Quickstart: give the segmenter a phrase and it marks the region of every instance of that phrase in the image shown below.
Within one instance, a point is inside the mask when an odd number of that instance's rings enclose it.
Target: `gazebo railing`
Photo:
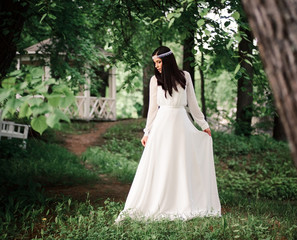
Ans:
[[[94,97],[76,96],[76,107],[78,108],[70,107],[64,109],[64,113],[74,119],[79,119],[90,120],[95,119],[112,120],[116,120],[116,100],[112,98],[100,98]]]

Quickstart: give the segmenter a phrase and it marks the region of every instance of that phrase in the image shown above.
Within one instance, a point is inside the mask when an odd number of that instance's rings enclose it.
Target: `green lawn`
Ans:
[[[0,239],[179,239],[297,239],[297,174],[292,162],[287,144],[277,142],[266,136],[254,136],[247,138],[217,132],[213,133],[215,160],[219,192],[224,215],[220,218],[197,218],[186,222],[178,221],[170,222],[166,221],[143,223],[128,220],[119,225],[114,225],[114,220],[123,207],[123,203],[118,203],[107,200],[103,206],[91,204],[89,200],[82,202],[63,197],[52,198],[46,197],[42,190],[43,186],[79,184],[98,181],[97,173],[103,173],[117,178],[123,182],[131,182],[143,149],[139,141],[141,136],[144,125],[144,120],[136,120],[132,122],[122,122],[113,127],[105,134],[106,144],[100,147],[91,147],[79,158],[57,145],[34,139],[30,140],[26,150],[19,149],[17,141],[0,141],[1,190],[0,203]],[[94,165],[92,173],[85,169],[80,163],[82,161]]]

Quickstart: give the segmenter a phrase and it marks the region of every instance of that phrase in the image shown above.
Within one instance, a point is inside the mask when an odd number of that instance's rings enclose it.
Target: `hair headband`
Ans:
[[[171,54],[173,54],[171,50],[170,51],[162,54],[153,56],[152,59],[157,58],[161,58],[167,56]]]

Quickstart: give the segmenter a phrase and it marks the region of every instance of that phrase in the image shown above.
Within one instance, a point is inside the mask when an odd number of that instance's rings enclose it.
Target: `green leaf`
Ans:
[[[32,118],[31,125],[33,129],[41,134],[48,128],[48,126],[46,122],[46,117],[44,116],[40,116],[36,118]]]
[[[28,72],[25,76],[25,82],[26,82],[30,83],[32,79],[32,75],[29,73]]]
[[[66,85],[62,84],[58,85],[53,86],[53,92],[58,93],[63,93],[68,92],[70,91],[68,87]]]
[[[12,98],[8,100],[6,104],[6,106],[8,110],[11,114],[14,114],[19,106],[20,106],[22,102],[18,99],[14,98]]]
[[[47,15],[47,13],[45,13],[45,15],[44,13],[41,19],[40,22],[41,24],[42,22]]]
[[[238,64],[235,69],[234,73],[236,76],[236,74],[239,70],[241,66],[239,65],[241,64]]]
[[[12,91],[7,89],[0,88],[0,104],[2,102],[9,97]]]
[[[43,81],[42,83],[36,86],[33,91],[37,92],[41,94],[47,93],[47,88],[44,83]]]
[[[152,23],[155,23],[159,21],[161,19],[157,18],[153,20]]]
[[[31,107],[33,115],[33,116],[37,116],[42,114],[43,116],[46,112],[47,113],[51,111],[51,108],[48,103],[44,102],[38,106],[33,106]]]
[[[59,109],[55,109],[54,113],[55,111],[55,113],[59,118],[60,119],[66,121],[66,122],[70,123],[70,120],[68,116]]]
[[[44,72],[42,68],[38,67],[34,67],[34,69],[33,67],[31,71],[30,71],[33,77],[36,78],[41,78],[43,76]]]
[[[59,125],[59,120],[58,116],[54,113],[52,113],[47,117],[46,122],[46,123],[49,127],[54,128],[54,127]]]
[[[2,81],[2,87],[6,89],[12,88],[16,85],[15,84],[16,79],[14,77],[10,77],[5,79]]]
[[[201,17],[203,17],[207,15],[209,13],[210,9],[211,8],[204,8],[200,14]]]
[[[228,50],[231,46],[233,42],[233,40],[231,38],[226,47]]]
[[[173,12],[168,14],[167,13],[167,18],[170,19],[174,17],[174,13]]]
[[[70,119],[60,110],[59,109],[55,109],[53,113],[50,114],[47,118],[46,123],[52,128],[58,127],[60,124],[60,120],[63,120],[69,123],[70,123]]]
[[[20,84],[20,89],[22,90],[26,88],[27,88],[28,84],[29,83],[25,81]]]
[[[240,14],[236,11],[231,15],[235,20],[238,20],[240,18]]]
[[[205,22],[205,20],[204,19],[200,19],[200,21],[199,19],[197,23],[198,27],[199,27],[203,26]]]
[[[235,40],[237,40],[239,42],[241,42],[242,39],[241,36],[237,35],[235,36]]]
[[[47,97],[47,98],[50,105],[54,107],[58,107],[60,103],[60,101],[62,97],[62,95],[54,94],[52,94]]]
[[[46,80],[45,83],[47,85],[55,84],[56,82],[57,81],[53,78],[50,78]]]
[[[175,18],[172,18],[169,23],[168,28],[170,28],[174,22],[175,20]]]
[[[210,35],[210,31],[206,29],[204,31],[205,35],[209,36]]]
[[[14,71],[9,73],[8,76],[13,77],[19,76],[23,73],[22,72],[21,70],[16,70]]]
[[[248,59],[244,59],[245,62],[248,63],[251,67],[252,65],[252,64]]]
[[[28,102],[25,102],[21,105],[19,113],[19,118],[29,117],[32,113],[32,112],[29,106]]]
[[[67,94],[66,96],[60,99],[60,105],[58,105],[62,108],[66,108],[71,105],[75,103],[75,99],[76,100],[74,95],[72,94]]]
[[[56,19],[56,16],[52,15],[53,14],[48,14],[48,17],[54,20]]]
[[[175,13],[174,16],[175,18],[179,18],[181,15],[181,13]]]
[[[5,119],[9,111],[9,108],[6,106],[5,106],[2,112],[2,119]]]
[[[29,99],[28,102],[30,106],[39,106],[43,101],[43,99],[38,97],[33,97]]]

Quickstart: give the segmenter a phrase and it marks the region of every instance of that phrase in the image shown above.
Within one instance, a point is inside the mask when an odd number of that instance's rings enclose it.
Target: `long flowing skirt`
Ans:
[[[190,120],[184,107],[179,107],[161,106],[156,117],[145,148],[142,155],[140,162],[123,210],[115,221],[118,222],[122,220],[127,216],[134,219],[141,220],[149,219],[154,220],[167,219],[172,220],[177,219],[188,220],[195,217],[212,216],[221,216],[221,207],[218,194],[214,164],[213,154],[212,139],[207,133],[197,130]]]

